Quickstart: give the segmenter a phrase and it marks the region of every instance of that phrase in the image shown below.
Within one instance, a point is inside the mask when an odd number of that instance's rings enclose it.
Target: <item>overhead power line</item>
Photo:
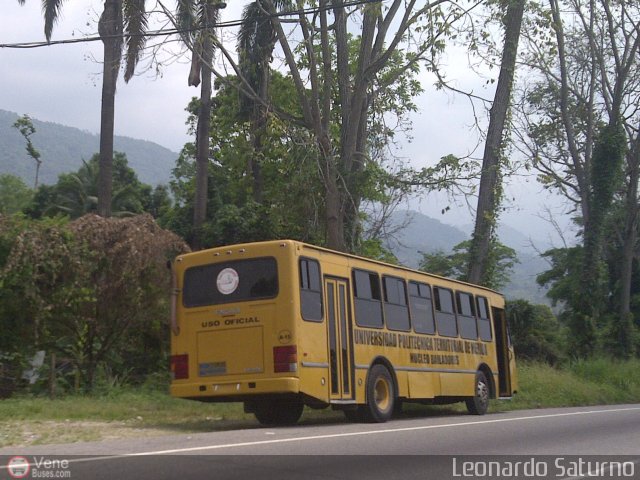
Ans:
[[[202,30],[209,27],[200,27],[189,29],[164,29],[151,31],[140,35],[126,35],[128,34],[99,37],[99,35],[94,35],[86,37],[51,41],[43,41],[0,44],[0,48],[27,49],[38,48],[56,45],[87,43],[99,41],[110,38],[156,37],[161,36],[181,35],[187,33]],[[335,9],[337,5],[329,5],[322,7],[317,7],[292,11],[286,11],[278,12],[268,16],[271,18],[300,15],[307,15],[314,14]],[[381,3],[388,0],[355,0],[343,3],[340,7],[344,8],[358,6],[375,3]],[[242,25],[242,20],[231,20],[233,21],[220,22],[215,24],[215,28],[228,28],[237,27]]]

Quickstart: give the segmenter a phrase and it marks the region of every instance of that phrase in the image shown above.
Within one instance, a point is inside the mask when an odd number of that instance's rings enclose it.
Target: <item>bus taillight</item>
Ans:
[[[274,373],[291,372],[297,372],[297,346],[293,345],[289,346],[277,346],[273,348],[274,366]]]
[[[174,355],[170,357],[170,362],[171,378],[174,380],[185,379],[189,378],[188,365],[188,354],[184,354],[180,355]]]

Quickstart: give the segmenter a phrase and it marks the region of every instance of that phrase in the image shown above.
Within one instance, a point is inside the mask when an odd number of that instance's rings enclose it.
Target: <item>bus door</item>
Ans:
[[[326,300],[327,321],[328,354],[330,369],[330,380],[329,384],[331,401],[337,403],[354,399],[353,385],[354,373],[352,333],[348,298],[349,292],[348,279],[325,277],[324,281]]]
[[[515,366],[515,360],[513,347],[510,337],[506,317],[505,310],[493,307],[492,312],[494,327],[496,351],[499,376],[498,397],[511,397],[516,389]]]

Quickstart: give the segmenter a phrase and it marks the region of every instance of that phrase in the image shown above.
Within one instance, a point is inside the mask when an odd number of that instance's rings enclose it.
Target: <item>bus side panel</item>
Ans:
[[[468,396],[473,395],[475,380],[475,373],[465,373],[453,372],[451,373],[440,373],[441,395],[446,396]]]
[[[293,314],[296,321],[298,336],[297,340],[298,350],[300,388],[301,392],[322,402],[330,403],[329,382],[330,377],[328,345],[327,314],[323,288],[322,305],[323,316],[322,321],[310,321],[302,319],[302,308],[299,289],[295,289],[295,294],[293,300]],[[308,251],[299,247],[292,265],[291,278],[300,279],[299,262],[301,258],[308,258],[318,261],[320,265],[321,284],[323,284],[323,278],[328,267],[322,253],[315,251]]]
[[[438,373],[417,372],[407,372],[409,392],[408,395],[411,398],[418,398],[429,399],[441,395],[440,376]]]
[[[398,388],[397,396],[402,397],[408,398],[410,394],[409,385],[409,381],[408,372],[403,370],[395,370],[396,377],[397,383],[397,390]],[[400,361],[396,355],[391,361],[392,365],[399,365]]]
[[[305,394],[324,402],[329,403],[329,388],[328,384],[329,374],[327,347],[327,339],[326,322],[318,323],[301,320],[298,329],[298,344],[300,355],[300,369],[299,373],[300,383],[300,390]]]

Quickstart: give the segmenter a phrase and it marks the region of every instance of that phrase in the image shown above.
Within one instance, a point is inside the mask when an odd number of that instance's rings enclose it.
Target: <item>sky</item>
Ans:
[[[94,42],[29,49],[0,48],[0,109],[26,114],[43,121],[55,122],[94,133],[99,132],[100,116],[102,43]],[[187,86],[188,57],[182,57],[156,71],[142,71],[127,84],[120,77],[116,99],[115,134],[152,141],[177,152],[191,139],[187,132],[185,108],[192,97],[199,95],[199,89]],[[433,80],[425,75],[421,79],[425,92],[415,99],[419,111],[411,117],[413,124],[412,141],[401,139],[397,155],[406,159],[416,168],[431,166],[446,154],[465,155],[477,144],[477,135],[472,127],[473,117],[468,100],[434,89]],[[532,176],[519,176],[510,180],[506,188],[506,211],[501,214],[501,220],[531,237],[536,243],[549,242],[559,246],[560,239],[550,223],[543,219],[545,205],[557,214],[562,210],[561,201],[543,191]],[[39,41],[44,40],[41,1],[27,0],[25,6],[19,6],[17,0],[4,0],[0,24],[0,44]],[[75,0],[63,2],[61,18],[54,28],[52,40],[70,39],[95,34],[103,2],[96,0]],[[462,198],[453,201],[444,194],[420,195],[410,201],[409,207],[452,225],[468,225],[473,223],[473,212]],[[454,80],[458,87],[472,89],[483,97],[491,98],[493,92],[483,89],[483,82],[469,72],[464,55],[454,55],[445,59],[449,79]],[[222,13],[222,21],[239,20],[245,0],[233,0]],[[559,217],[560,224],[568,238],[573,236],[566,217]],[[235,45],[233,38],[227,38],[231,47]],[[440,212],[447,207],[451,207],[444,215]],[[481,148],[474,155],[481,158]]]

